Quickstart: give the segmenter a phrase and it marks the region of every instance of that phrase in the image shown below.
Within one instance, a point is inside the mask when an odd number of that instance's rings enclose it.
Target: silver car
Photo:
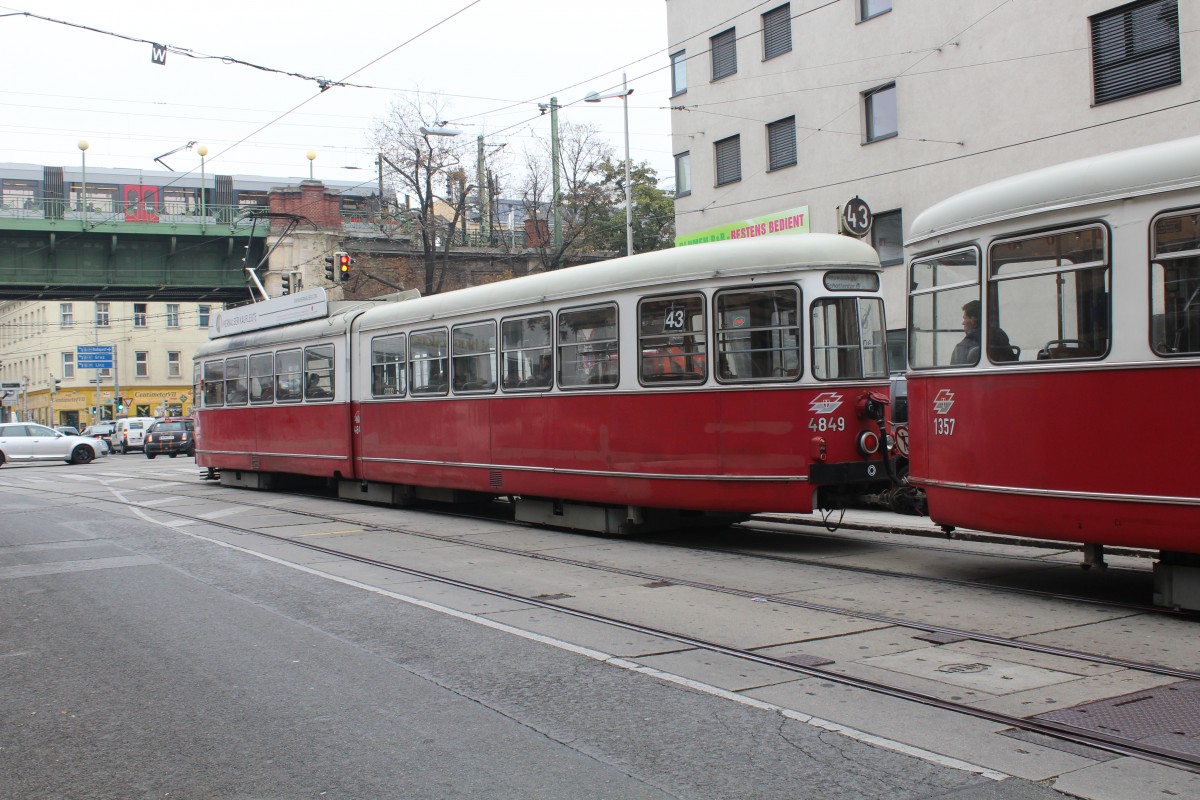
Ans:
[[[47,426],[25,422],[0,423],[0,466],[8,462],[51,461],[60,460],[68,463],[85,464],[108,454],[106,448],[91,437],[65,435]]]

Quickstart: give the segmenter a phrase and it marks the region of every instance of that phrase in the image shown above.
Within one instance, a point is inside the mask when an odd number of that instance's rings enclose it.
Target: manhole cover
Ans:
[[[945,673],[955,673],[959,674],[966,673],[980,673],[989,670],[989,665],[981,663],[964,663],[962,664],[946,664],[938,667],[937,671]]]

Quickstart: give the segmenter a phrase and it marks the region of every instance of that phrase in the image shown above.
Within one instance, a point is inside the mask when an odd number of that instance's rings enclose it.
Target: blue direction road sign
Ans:
[[[76,367],[82,369],[111,369],[113,365],[113,345],[95,345],[93,346],[77,346],[76,359]]]

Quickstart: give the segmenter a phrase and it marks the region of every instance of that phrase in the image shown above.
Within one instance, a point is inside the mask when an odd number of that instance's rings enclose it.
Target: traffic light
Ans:
[[[124,402],[124,398],[117,398],[115,402],[115,407],[117,412],[119,413],[123,412],[125,407]]]
[[[61,384],[61,379],[54,378],[52,382],[51,389],[52,394],[58,392]]]
[[[340,252],[336,254],[338,270],[338,281],[343,282],[347,280],[349,275],[351,265],[354,263],[352,258],[345,252]]]
[[[325,271],[327,281],[336,283],[338,274],[338,259],[340,252],[333,255],[325,257],[326,264]]]
[[[285,273],[281,279],[281,296],[286,296],[290,294],[292,289],[291,283],[292,277],[290,273]]]

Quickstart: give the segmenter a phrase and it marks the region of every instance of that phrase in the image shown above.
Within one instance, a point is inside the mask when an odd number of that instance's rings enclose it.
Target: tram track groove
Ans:
[[[834,683],[843,686],[976,718],[1121,756],[1133,757],[1200,774],[1200,757],[1052,721],[1016,716],[849,674],[793,662],[679,632],[614,617],[418,569],[298,539],[127,499],[110,498],[42,488],[43,492],[72,497],[87,496],[91,499],[169,516],[245,535],[250,535],[428,581],[542,609],[644,635],[666,639],[693,648]],[[775,602],[805,610],[822,611],[910,629],[951,634],[978,641],[1191,680],[1200,680],[1200,673],[1025,642],[958,629],[913,622],[744,590],[560,557],[391,526],[370,525],[370,531],[398,533],[512,555],[726,594]],[[286,513],[332,522],[362,525],[361,521],[333,515],[282,508],[268,504],[238,502],[233,504]],[[150,491],[131,487],[127,491]],[[172,495],[193,499],[194,495]],[[3,480],[0,485],[15,486]]]

